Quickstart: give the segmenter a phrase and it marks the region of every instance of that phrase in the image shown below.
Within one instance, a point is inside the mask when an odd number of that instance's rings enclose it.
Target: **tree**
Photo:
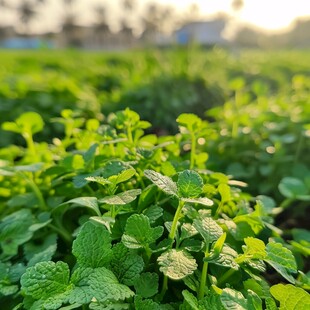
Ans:
[[[20,20],[23,25],[25,34],[30,32],[30,27],[29,29],[30,23],[37,15],[37,12],[35,8],[35,4],[27,0],[24,0],[20,5],[18,8],[18,12],[20,19]]]
[[[233,0],[231,6],[233,11],[235,12],[239,12],[244,6],[244,1],[242,0]]]

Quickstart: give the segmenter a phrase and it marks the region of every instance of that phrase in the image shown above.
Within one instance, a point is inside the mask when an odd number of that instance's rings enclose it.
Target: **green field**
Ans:
[[[310,234],[308,221],[310,209],[310,51],[228,51],[217,48],[206,50],[188,46],[188,49],[136,51],[109,53],[78,51],[0,51],[0,300],[5,309],[286,309],[307,309],[310,305],[310,278],[309,274]]]

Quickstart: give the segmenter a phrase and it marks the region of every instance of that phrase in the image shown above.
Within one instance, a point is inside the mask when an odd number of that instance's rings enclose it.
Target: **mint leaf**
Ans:
[[[160,266],[160,271],[170,278],[175,280],[179,280],[193,273],[197,268],[197,264],[195,260],[187,251],[181,250],[171,249],[161,255],[157,260]]]
[[[225,309],[230,310],[230,309],[243,310],[248,310],[247,303],[246,299],[244,297],[241,292],[229,288],[225,288],[222,293],[220,297],[220,299]]]
[[[213,205],[213,201],[205,197],[200,197],[198,198],[181,198],[182,201],[189,203],[195,203],[200,204],[206,206],[211,206]]]
[[[111,205],[124,205],[130,203],[136,199],[138,195],[142,194],[140,189],[133,189],[115,195],[109,196],[107,196],[99,200],[100,203],[103,203]]]
[[[87,176],[89,177],[85,177],[85,180],[90,182],[94,182],[98,183],[102,185],[112,184],[112,182],[110,180],[100,176]]]
[[[225,309],[222,303],[219,295],[215,293],[208,292],[208,295],[203,298],[204,299],[199,300],[199,310],[204,310],[208,309],[209,310],[225,310]]]
[[[201,125],[202,121],[197,115],[190,113],[181,113],[176,120],[179,124],[185,127],[190,131],[194,131],[198,129]]]
[[[260,310],[262,310],[262,301],[258,295],[254,292],[250,290],[248,291],[247,300],[247,309]]]
[[[236,251],[227,245],[223,245],[223,247],[221,253],[217,256],[215,252],[211,251],[210,256],[205,258],[204,257],[204,261],[208,261],[211,263],[221,266],[231,268],[237,270],[239,269],[239,265],[235,262],[236,257],[237,259],[238,254]],[[213,254],[215,254],[216,258],[213,258]]]
[[[28,267],[33,266],[37,263],[43,261],[50,261],[55,253],[57,248],[57,235],[55,234],[51,234],[44,239],[43,243],[37,246],[34,242],[30,243],[30,242],[25,244],[24,247],[25,256],[28,261]]]
[[[147,273],[142,273],[139,277],[135,279],[134,285],[136,292],[136,293],[144,298],[148,298],[154,296],[158,291],[158,284],[159,278],[158,274],[154,273],[146,272]]]
[[[145,309],[156,310],[160,310],[162,309],[161,305],[157,303],[151,299],[142,299],[142,297],[138,295],[139,296],[135,296],[134,303],[135,305],[135,309],[139,310]]]
[[[111,261],[111,266],[112,270],[118,279],[120,283],[127,285],[133,285],[133,284],[142,271],[144,267],[144,262],[142,257],[137,254],[132,252],[121,243],[119,243],[113,247],[112,252],[113,250],[113,257]]]
[[[131,167],[132,168],[126,169],[122,171],[117,175],[110,176],[109,179],[111,181],[115,184],[120,184],[118,183],[124,182],[130,179],[136,172],[136,170],[135,169]]]
[[[170,195],[178,196],[177,191],[177,186],[175,182],[169,177],[163,175],[159,173],[152,170],[145,170],[144,173],[145,176],[156,185],[163,191],[167,194]]]
[[[297,271],[297,265],[294,257],[291,251],[283,246],[283,245],[279,243],[272,242],[267,244],[266,248],[267,256],[264,260],[283,276],[285,279],[292,283],[295,283],[295,279],[292,277],[291,273],[296,273]]]
[[[227,184],[221,183],[220,185],[219,183],[218,190],[221,196],[221,202],[223,203],[227,202],[231,200],[231,195],[230,188]]]
[[[71,288],[69,285],[69,279],[70,273],[69,268],[67,264],[61,261],[56,263],[51,261],[47,262],[41,262],[32,267],[28,268],[21,278],[21,284],[23,292],[27,295],[30,295],[33,299],[37,300],[44,299],[44,304],[46,309],[58,309],[61,305],[61,304],[67,300]]]
[[[278,187],[280,192],[284,197],[289,198],[297,198],[300,196],[306,195],[308,194],[308,190],[304,183],[299,179],[290,177],[286,177],[281,180],[281,181]]]
[[[88,281],[93,297],[95,297],[97,301],[101,302],[105,302],[111,300],[115,301],[124,300],[133,296],[134,292],[130,290],[127,286],[119,283],[115,275],[109,270],[103,267],[99,267],[101,268],[96,268],[90,276]]]
[[[278,300],[280,303],[280,310],[289,310],[291,309],[306,310],[310,309],[310,294],[301,288],[296,287],[290,284],[285,285],[281,284],[278,284],[271,287],[270,291],[274,298]]]
[[[143,248],[148,247],[152,243],[156,241],[163,234],[164,228],[160,226],[153,228],[150,226],[150,222],[148,217],[142,214],[134,214],[128,218],[127,223],[126,221],[125,231],[122,237],[122,241],[126,247],[131,248]]]
[[[201,235],[207,244],[208,244],[220,238],[223,233],[223,231],[221,227],[210,217],[203,217],[205,218],[196,219],[193,221],[193,225],[195,228]]]
[[[196,297],[191,293],[187,290],[183,290],[182,293],[183,296],[185,301],[189,304],[190,308],[194,310],[199,310],[198,303],[198,301]]]
[[[88,221],[84,224],[81,229],[76,239],[73,243],[72,252],[77,259],[77,261],[80,266],[89,267],[95,268],[104,266],[110,262],[112,254],[111,245],[111,239],[110,234],[104,226],[98,223]]]
[[[98,206],[97,198],[95,197],[78,197],[65,202],[60,205],[70,204],[69,203],[75,204],[86,207],[93,210],[99,217],[101,214],[101,213]]]
[[[75,285],[74,286],[74,287],[70,294],[69,299],[69,301],[72,305],[73,303],[88,304],[92,299],[93,295],[88,283],[90,276],[94,273],[94,269],[87,267],[89,268],[77,268],[73,273],[70,282]]]
[[[249,260],[253,259],[260,260],[265,258],[267,254],[265,248],[266,247],[264,243],[264,242],[259,239],[251,237],[248,237],[244,239],[244,241],[246,245],[242,247],[244,252],[245,253],[241,255],[235,260],[239,263],[241,263],[244,261],[249,262]]]
[[[143,213],[145,215],[149,218],[151,224],[155,222],[158,219],[162,217],[163,213],[163,209],[160,207],[156,205],[153,205],[144,210]]]
[[[7,216],[3,218],[0,224],[0,244],[3,252],[2,255],[12,256],[16,255],[18,251],[18,247],[26,242],[31,239],[33,235],[33,231],[28,228],[33,224],[33,220],[31,212],[29,209],[22,209]]]
[[[178,174],[177,188],[178,186],[178,194],[180,197],[187,198],[195,198],[199,196],[202,192],[203,188],[203,181],[201,177],[197,172],[190,170],[186,170]]]

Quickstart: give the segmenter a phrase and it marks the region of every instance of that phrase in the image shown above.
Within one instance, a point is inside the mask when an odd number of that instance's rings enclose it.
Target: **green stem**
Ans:
[[[36,157],[36,154],[34,142],[31,134],[27,133],[24,133],[23,136],[26,141],[28,150],[31,156],[32,156]]]
[[[198,295],[198,299],[202,299],[204,297],[205,289],[206,284],[207,280],[208,262],[204,261],[202,271],[200,283]],[[205,258],[209,253],[209,245],[208,243],[205,253]]]
[[[174,241],[175,235],[177,228],[178,221],[180,217],[181,211],[185,203],[184,202],[180,200],[179,203],[178,207],[174,216],[173,222],[172,223],[171,230],[169,234],[169,238]]]
[[[222,201],[221,201],[215,213],[215,219],[217,219],[218,218],[220,213],[222,209],[224,204],[223,203]]]
[[[115,218],[116,216],[116,206],[115,205],[111,205],[110,210],[110,214],[112,218]]]
[[[23,173],[20,173],[20,174],[25,180],[31,188],[34,193],[38,199],[40,208],[44,211],[48,211],[48,207],[45,202],[44,198],[40,190],[33,180],[28,177]]]
[[[296,164],[297,163],[300,156],[303,144],[304,136],[303,137],[303,132],[301,132],[299,138],[295,153],[294,160],[294,164]]]
[[[280,204],[279,209],[284,209],[288,207],[294,200],[293,198],[287,198]]]
[[[218,280],[217,285],[217,286],[221,286],[222,284],[226,282],[227,279],[231,276],[232,276],[235,271],[235,270],[231,268],[232,269],[230,269],[224,273],[224,275]]]
[[[54,231],[58,233],[66,242],[71,243],[72,239],[71,233],[70,235],[65,229],[58,228],[57,226],[56,226],[52,224],[50,224],[46,225]]]
[[[164,275],[163,280],[162,288],[159,296],[159,301],[163,301],[162,300],[168,288],[168,277]]]
[[[194,134],[192,132],[191,134],[191,146],[190,163],[190,169],[193,169],[195,165],[196,148],[196,138]]]

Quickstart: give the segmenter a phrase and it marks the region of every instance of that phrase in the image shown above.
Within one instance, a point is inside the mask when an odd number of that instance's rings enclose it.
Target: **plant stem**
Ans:
[[[295,153],[294,160],[294,164],[296,164],[297,163],[300,156],[303,144],[304,136],[303,137],[303,132],[301,132],[299,137],[298,142]]]
[[[191,146],[190,163],[190,169],[193,169],[195,165],[196,148],[196,138],[194,134],[195,133],[191,133]]]
[[[28,150],[31,156],[36,157],[36,154],[34,142],[31,134],[27,132],[28,133],[24,133],[23,136],[26,141]]]
[[[168,277],[164,275],[163,280],[162,288],[159,296],[159,301],[163,301],[162,300],[168,288]]]
[[[20,174],[25,180],[31,188],[36,196],[39,202],[39,204],[40,208],[44,211],[46,211],[48,210],[48,206],[46,204],[42,194],[40,190],[33,180],[31,179],[23,173],[20,173]]]
[[[72,239],[72,237],[65,229],[61,229],[56,226],[52,224],[48,224],[47,226],[51,228],[54,231],[60,235],[66,242],[71,243]]]
[[[169,238],[172,240],[174,240],[177,228],[178,221],[180,217],[181,211],[185,203],[184,201],[179,200],[179,204],[174,216],[172,224],[170,233],[169,234]],[[164,296],[166,291],[167,291],[168,287],[168,277],[164,275],[163,281],[162,288],[160,295],[160,299],[161,301]]]
[[[207,280],[208,262],[204,261],[202,271],[200,283],[198,295],[198,299],[202,299],[204,297],[205,289],[206,284]],[[206,247],[205,256],[206,257],[209,253],[209,243]]]
[[[231,269],[233,268],[230,269],[224,273],[224,275],[218,280],[217,285],[217,286],[221,286],[231,275],[232,277],[232,275],[235,271],[235,269]]]
[[[171,230],[169,234],[169,238],[173,240],[174,240],[175,236],[175,235],[177,228],[178,221],[180,217],[181,211],[185,203],[184,202],[180,200],[179,203],[178,207],[174,216],[173,222],[172,223]]]

